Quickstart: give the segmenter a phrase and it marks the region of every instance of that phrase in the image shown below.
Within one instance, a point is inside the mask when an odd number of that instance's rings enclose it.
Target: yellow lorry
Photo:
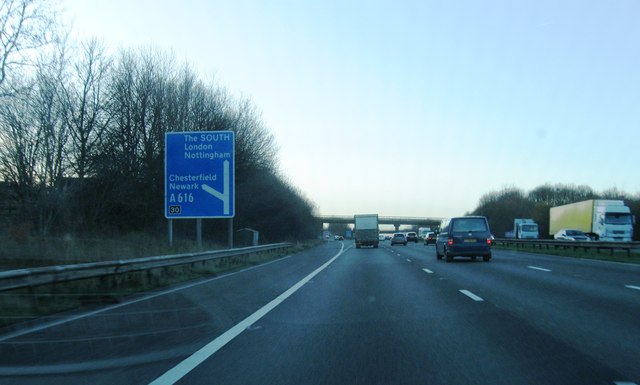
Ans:
[[[594,240],[631,242],[633,234],[633,226],[635,219],[631,214],[629,207],[625,206],[624,202],[620,200],[604,200],[592,199],[550,208],[549,227],[549,232],[551,236],[563,229],[573,229],[582,231]]]

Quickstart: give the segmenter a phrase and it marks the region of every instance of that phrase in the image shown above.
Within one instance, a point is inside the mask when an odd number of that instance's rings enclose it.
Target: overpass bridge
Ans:
[[[438,226],[443,218],[435,217],[414,217],[392,216],[379,216],[379,225],[393,225],[398,232],[401,225],[412,225],[422,227],[433,227]],[[322,215],[316,217],[319,222],[322,222],[323,226],[326,224],[354,224],[354,215]]]

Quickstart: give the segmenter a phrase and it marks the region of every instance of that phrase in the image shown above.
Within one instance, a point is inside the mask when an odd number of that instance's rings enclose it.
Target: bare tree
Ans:
[[[529,200],[536,204],[540,204],[550,206],[548,207],[566,204],[588,199],[592,199],[596,197],[596,195],[590,187],[583,185],[579,186],[559,184],[554,185],[546,184],[547,185],[540,186],[529,192],[528,197]]]
[[[110,59],[106,56],[104,47],[95,38],[80,45],[81,52],[80,59],[74,64],[72,73],[69,79],[61,84],[63,102],[65,111],[65,121],[71,137],[71,147],[69,155],[75,175],[82,179],[93,171],[92,160],[103,138],[103,134],[110,119],[106,107],[106,102],[104,94],[105,83],[110,65]]]
[[[101,154],[102,160],[100,165],[102,173],[116,171],[124,175],[133,175],[137,173],[138,166],[137,151],[140,141],[138,133],[134,126],[136,105],[135,82],[139,65],[134,51],[122,51],[116,60],[109,80],[109,103],[111,123],[107,128],[107,143]]]
[[[37,68],[35,79],[35,91],[31,100],[35,123],[39,126],[40,146],[38,173],[39,182],[41,186],[37,204],[38,213],[37,218],[39,232],[43,235],[47,235],[55,223],[68,208],[72,202],[74,193],[68,184],[71,180],[67,179],[70,169],[68,158],[68,128],[65,121],[65,104],[61,99],[66,81],[65,74],[68,64],[66,57],[65,45],[57,45],[57,50],[52,53],[50,58],[45,58]]]
[[[41,181],[44,185],[53,186],[59,185],[68,174],[69,168],[67,157],[68,132],[64,117],[64,103],[60,100],[63,93],[63,85],[66,81],[65,74],[68,64],[66,56],[66,44],[60,44],[49,56],[42,58],[36,70],[34,83],[34,92],[31,99],[32,109],[35,119],[41,130],[42,146],[40,165],[38,173]]]
[[[167,125],[167,112],[171,107],[171,93],[174,88],[175,66],[173,57],[156,51],[148,50],[141,55],[142,64],[137,83],[137,93],[139,97],[139,110],[137,126],[142,141],[140,150],[140,154],[146,177],[150,178],[149,182],[155,183],[155,179],[162,177],[163,161],[164,133],[170,129]]]
[[[486,216],[493,232],[499,236],[501,236],[512,228],[513,218],[530,218],[533,205],[527,198],[524,191],[514,187],[509,187],[500,191],[487,193],[481,197],[478,207],[471,213],[475,215],[482,215]]]
[[[0,161],[0,172],[4,181],[8,182],[13,186],[15,198],[22,204],[26,204],[33,198],[35,189],[38,183],[37,170],[41,136],[36,127],[31,120],[30,107],[30,94],[15,96],[0,104]]]
[[[56,40],[56,29],[57,11],[55,2],[43,0],[0,0],[0,79],[1,95],[11,94],[14,87],[5,87],[11,73],[24,67],[34,65],[37,51]]]
[[[614,187],[606,190],[599,194],[597,196],[601,199],[626,200],[625,201],[634,199],[629,194],[625,192],[620,190],[616,187]]]
[[[26,79],[25,83],[30,85],[23,87],[11,97],[5,99],[0,110],[0,136],[2,145],[0,149],[0,171],[4,180],[10,183],[13,188],[13,195],[22,207],[23,218],[30,218],[41,234],[47,234],[58,215],[64,208],[66,198],[63,183],[67,166],[65,161],[67,137],[59,97],[60,86],[65,65],[64,53],[61,49],[53,58],[46,58],[35,70],[34,80]]]
[[[275,139],[265,126],[259,112],[249,99],[242,99],[234,105],[233,118],[231,123],[231,127],[236,133],[236,168],[241,171],[245,169],[259,169],[267,171],[275,171],[277,164],[277,148],[275,144]]]
[[[119,56],[114,66],[109,85],[110,108],[112,119],[108,127],[109,145],[114,153],[118,153],[118,164],[122,165],[121,171],[126,175],[139,177],[147,172],[146,168],[162,161],[164,134],[167,129],[167,111],[174,109],[175,98],[171,99],[170,94],[176,89],[172,85],[173,65],[170,59],[152,51],[137,54],[132,51],[123,51]]]
[[[42,233],[46,233],[54,216],[44,215],[43,202],[51,196],[49,187],[63,175],[63,147],[56,144],[60,139],[64,143],[64,134],[60,134],[57,93],[57,74],[64,65],[60,60],[60,44],[51,44],[60,42],[58,32],[56,2],[41,0],[0,0],[0,98],[0,173],[3,180],[12,187],[12,198],[22,209],[21,221],[30,220],[39,225]],[[50,202],[52,207],[60,208],[56,202]]]

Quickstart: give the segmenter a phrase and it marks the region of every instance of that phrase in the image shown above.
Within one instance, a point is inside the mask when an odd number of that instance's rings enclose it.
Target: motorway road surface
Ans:
[[[492,262],[457,259],[452,264],[436,260],[433,247],[420,244],[390,247],[387,241],[377,249],[355,249],[352,242],[332,242],[284,259],[220,277],[177,286],[91,312],[66,314],[32,329],[0,335],[0,384],[465,384],[640,384],[640,266],[495,250]]]

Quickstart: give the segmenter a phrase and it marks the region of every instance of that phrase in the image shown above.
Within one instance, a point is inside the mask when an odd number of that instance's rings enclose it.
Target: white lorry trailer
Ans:
[[[377,249],[379,245],[379,233],[378,214],[359,214],[354,216],[354,227],[353,236],[354,234],[356,248],[361,248],[361,246],[372,246]]]
[[[513,230],[506,233],[505,235],[507,238],[528,239],[539,239],[539,232],[537,223],[532,219],[515,218],[514,221],[514,225]]]
[[[418,236],[420,239],[424,239],[430,231],[431,233],[432,231],[430,227],[420,227],[418,230]]]
[[[635,221],[630,211],[629,207],[625,206],[623,201],[619,200],[599,200],[588,200],[550,208],[549,232],[552,236],[562,229],[575,229],[580,230],[594,239],[602,241],[614,241],[631,242],[633,234],[633,225]]]

